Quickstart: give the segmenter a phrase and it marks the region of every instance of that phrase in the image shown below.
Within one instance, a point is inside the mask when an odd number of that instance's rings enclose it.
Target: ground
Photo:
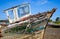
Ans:
[[[60,39],[60,28],[57,28],[47,27],[46,30],[44,37],[44,39]]]
[[[52,27],[48,27],[46,28],[46,31],[44,36],[44,39],[60,39],[60,28],[52,28]],[[10,35],[9,34],[6,36],[0,39],[22,39],[20,37],[24,37],[24,35],[19,35],[19,34],[10,34]],[[9,36],[8,35],[9,35]],[[29,36],[29,35],[28,35]]]

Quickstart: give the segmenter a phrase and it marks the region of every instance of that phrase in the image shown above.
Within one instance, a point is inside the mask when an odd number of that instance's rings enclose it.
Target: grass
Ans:
[[[56,24],[60,24],[60,21],[56,21],[58,22],[53,22]]]

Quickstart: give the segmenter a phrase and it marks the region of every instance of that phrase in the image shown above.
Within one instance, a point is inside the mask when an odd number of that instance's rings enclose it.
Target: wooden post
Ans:
[[[1,30],[2,31],[0,26],[0,36],[0,37],[4,37],[3,36],[1,33],[2,33]]]
[[[13,9],[14,17],[14,21],[16,21],[18,17],[17,10],[17,8],[15,8]]]
[[[41,35],[41,39],[43,39],[44,31],[45,30],[42,30]]]
[[[9,16],[8,11],[5,11],[9,21],[11,24],[11,20]]]

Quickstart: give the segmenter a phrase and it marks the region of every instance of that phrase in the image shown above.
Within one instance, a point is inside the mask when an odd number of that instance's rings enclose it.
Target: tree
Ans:
[[[50,22],[52,22],[51,18],[49,21]]]
[[[60,18],[58,17],[56,18],[54,23],[59,24],[60,24]]]
[[[58,16],[56,19],[56,22],[60,20],[60,18]]]

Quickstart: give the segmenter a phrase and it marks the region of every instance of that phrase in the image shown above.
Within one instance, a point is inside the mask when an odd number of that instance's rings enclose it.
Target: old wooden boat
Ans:
[[[19,5],[5,10],[3,11],[6,12],[8,19],[10,23],[10,24],[5,28],[9,30],[11,28],[19,27],[23,27],[24,25],[25,28],[24,29],[28,28],[27,27],[33,29],[38,27],[39,29],[40,26],[44,26],[45,27],[48,21],[53,14],[56,10],[56,8],[53,8],[52,10],[45,12],[40,13],[33,15],[31,15],[30,6],[29,4],[21,4],[23,5]],[[21,28],[17,28],[19,29]],[[14,18],[13,19],[13,17],[14,17]],[[5,30],[5,29],[4,28],[4,30]]]
[[[29,34],[34,33],[38,31],[42,32],[42,30],[43,32],[45,28],[48,22],[48,21],[56,10],[56,8],[53,8],[52,10],[45,12],[39,13],[32,15],[30,9],[30,5],[28,4],[21,4],[23,5],[19,5],[5,10],[3,11],[6,12],[9,22],[9,25],[7,26],[3,29],[2,28],[2,32],[7,33],[11,33],[9,32],[13,33],[22,34],[26,33],[24,34],[28,33]]]

